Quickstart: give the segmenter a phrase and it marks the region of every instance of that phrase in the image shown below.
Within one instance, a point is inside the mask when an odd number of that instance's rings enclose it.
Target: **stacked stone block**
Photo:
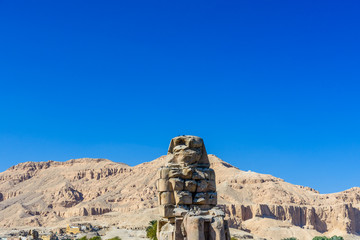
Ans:
[[[192,136],[180,136],[175,138],[171,141],[167,157],[167,164],[158,170],[158,177],[157,184],[159,207],[161,218],[158,222],[157,236],[159,240],[230,240],[230,235],[227,223],[224,219],[225,213],[217,207],[217,198],[215,177],[215,173],[213,169],[209,168],[210,165],[202,138]]]
[[[170,166],[164,166],[159,169],[157,184],[159,204],[163,210],[161,212],[162,217],[168,218],[173,216],[170,210],[179,207],[188,210],[193,206],[196,206],[203,210],[210,209],[217,205],[217,196],[214,170],[209,168],[191,167],[187,167],[183,168]]]

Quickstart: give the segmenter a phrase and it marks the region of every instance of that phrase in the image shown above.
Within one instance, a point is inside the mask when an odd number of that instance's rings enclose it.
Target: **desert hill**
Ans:
[[[64,226],[70,222],[85,222],[94,221],[104,224],[130,228],[141,228],[148,224],[149,220],[158,218],[157,211],[157,197],[155,185],[157,168],[165,164],[164,156],[150,162],[146,162],[133,167],[120,163],[116,163],[106,159],[92,159],[88,158],[74,159],[64,162],[25,162],[12,167],[0,174],[0,228],[7,228],[25,226],[44,226],[49,227]],[[291,184],[270,175],[242,171],[218,158],[214,155],[209,155],[211,166],[216,171],[216,177],[218,196],[218,203],[224,207],[231,226],[235,228],[242,229],[268,239],[278,239],[295,236],[301,239],[309,239],[313,236],[323,234],[332,235],[336,234],[355,238],[360,231],[360,188],[353,188],[340,193],[326,194],[320,194],[312,188]]]

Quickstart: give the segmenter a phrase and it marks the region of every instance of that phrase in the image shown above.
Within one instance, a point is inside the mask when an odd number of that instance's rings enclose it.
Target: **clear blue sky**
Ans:
[[[100,157],[133,165],[152,160],[166,153],[171,138],[183,134],[197,135],[204,138],[208,152],[216,155],[241,169],[271,174],[292,183],[313,187],[323,193],[336,192],[360,185],[360,13],[360,1],[253,1],[85,1],[0,0],[0,171],[23,161],[64,161],[72,158],[89,157]]]

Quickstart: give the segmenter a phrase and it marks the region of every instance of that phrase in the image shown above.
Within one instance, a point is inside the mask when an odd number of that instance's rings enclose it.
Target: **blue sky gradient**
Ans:
[[[198,1],[36,1],[0,0],[0,172],[20,162],[53,160],[60,161],[82,157],[100,157],[133,165],[165,155],[171,138],[183,134],[197,135],[204,138],[208,152],[216,155],[241,169],[271,174],[292,183],[313,187],[323,193],[336,192],[360,185],[359,163],[360,157],[360,30],[360,3],[356,1]]]

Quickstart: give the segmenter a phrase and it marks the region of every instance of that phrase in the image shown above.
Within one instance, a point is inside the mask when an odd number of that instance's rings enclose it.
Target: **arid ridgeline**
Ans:
[[[141,227],[147,225],[149,220],[157,218],[157,197],[155,185],[157,169],[164,164],[164,156],[153,161],[141,164],[134,167],[104,159],[77,159],[64,162],[28,162],[19,164],[0,174],[0,228],[27,226],[55,226],[72,221],[100,221],[104,223],[130,227]],[[232,166],[213,155],[209,155],[211,167],[215,170],[219,204],[226,205],[226,213],[231,227],[247,229],[254,233],[261,231],[270,226],[277,226],[278,229],[299,226],[298,231],[334,232],[340,234],[360,232],[360,188],[353,188],[343,192],[331,194],[320,194],[311,188],[293,185],[273,176],[242,171]]]

